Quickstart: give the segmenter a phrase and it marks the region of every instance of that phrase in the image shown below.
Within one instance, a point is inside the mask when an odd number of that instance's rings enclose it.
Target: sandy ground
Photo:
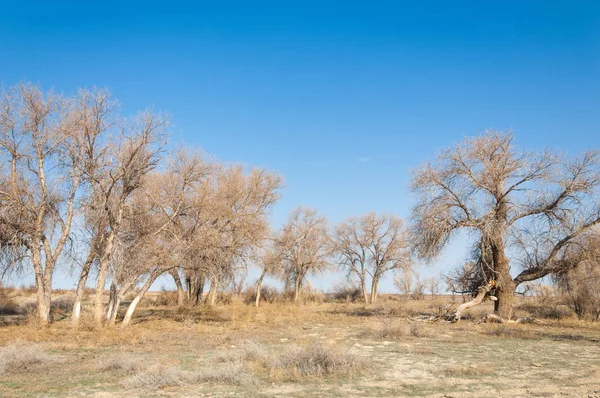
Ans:
[[[30,326],[12,326],[0,328],[0,343],[3,347],[32,345],[47,354],[48,360],[13,369],[9,365],[0,378],[0,395],[4,397],[37,396],[65,396],[120,397],[141,396],[270,397],[388,397],[411,396],[442,397],[600,397],[600,327],[596,324],[571,320],[558,322],[547,320],[542,324],[524,325],[476,324],[467,320],[458,324],[418,322],[392,311],[352,304],[328,304],[303,306],[272,304],[257,309],[241,304],[181,314],[174,310],[150,309],[141,312],[133,326],[124,330],[119,328],[99,330],[85,327],[73,331],[66,320],[54,323],[49,329],[39,330]],[[363,370],[347,374],[289,379],[275,376],[251,362],[234,365],[218,360],[225,355],[234,354],[250,342],[274,355],[294,347],[305,347],[316,342],[359,359]],[[211,381],[179,381],[153,388],[133,387],[125,381],[153,367],[191,372],[201,369],[228,373],[243,372],[254,379],[254,384],[248,385],[225,378]],[[124,368],[105,369],[116,357],[118,361],[128,358],[142,365],[133,371]],[[386,305],[393,310],[395,303]]]

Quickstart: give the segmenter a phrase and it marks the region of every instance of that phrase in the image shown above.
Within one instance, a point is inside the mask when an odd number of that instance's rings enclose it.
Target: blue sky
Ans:
[[[600,3],[594,1],[344,2],[311,1],[295,2],[126,2],[66,2],[0,1],[0,82],[9,86],[23,79],[66,93],[94,85],[110,87],[126,114],[149,106],[172,115],[174,141],[193,144],[226,161],[239,161],[269,168],[284,175],[286,182],[283,198],[274,210],[273,223],[278,227],[297,204],[312,206],[329,216],[332,223],[369,211],[388,212],[407,217],[412,200],[409,189],[410,172],[440,149],[487,128],[513,129],[519,144],[532,149],[551,146],[572,154],[600,143]],[[428,276],[457,263],[462,257],[464,241],[458,240],[436,266],[422,269]],[[318,287],[342,277],[331,275],[313,280]],[[70,285],[64,275],[56,283]],[[391,282],[386,281],[382,290],[391,290]]]

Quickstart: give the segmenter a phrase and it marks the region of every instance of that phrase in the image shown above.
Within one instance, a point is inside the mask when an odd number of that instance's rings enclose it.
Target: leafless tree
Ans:
[[[497,298],[495,310],[500,317],[511,318],[514,291],[519,284],[559,272],[564,266],[562,259],[568,247],[581,235],[600,222],[600,207],[597,202],[600,183],[599,154],[594,149],[570,160],[549,149],[535,154],[514,148],[512,134],[489,131],[482,136],[471,138],[440,153],[435,163],[427,163],[414,173],[412,187],[418,199],[412,213],[412,226],[416,252],[422,259],[436,258],[458,230],[467,229],[477,235],[483,249],[482,253],[489,253],[491,258],[483,265],[493,273],[493,293]],[[514,278],[510,274],[509,244],[514,250],[513,264],[521,266],[521,272]]]
[[[195,154],[180,152],[175,154],[166,170],[146,175],[141,184],[141,188],[129,199],[129,215],[124,219],[118,239],[118,252],[114,253],[111,263],[112,277],[108,308],[104,313],[111,324],[115,322],[117,311],[122,298],[136,287],[141,286],[128,308],[123,321],[124,327],[129,323],[138,304],[157,277],[175,268],[191,249],[190,242],[185,236],[187,232],[179,227],[180,219],[191,207],[190,198],[194,189],[207,177],[209,167]]]
[[[86,126],[80,115],[76,99],[58,95],[52,92],[44,93],[37,86],[22,83],[0,93],[0,163],[6,167],[0,176],[0,230],[3,236],[3,250],[15,250],[19,256],[2,256],[6,270],[19,265],[31,266],[35,276],[39,322],[42,327],[49,324],[53,273],[69,241],[76,210],[78,193],[83,179],[82,142]]]
[[[400,293],[406,297],[412,293],[413,289],[413,284],[414,274],[411,268],[401,269],[396,274],[394,278],[394,284]]]
[[[328,259],[330,255],[327,228],[327,219],[317,214],[316,210],[300,206],[293,211],[284,227],[275,235],[273,247],[273,255],[281,265],[286,286],[294,288],[294,299],[297,304],[300,300],[302,289],[308,275],[319,273],[330,266]]]
[[[199,187],[195,194],[195,205],[183,218],[185,225],[194,227],[188,237],[193,241],[193,250],[183,264],[181,273],[186,279],[186,284],[180,283],[180,289],[187,288],[187,296],[190,304],[196,305],[200,302],[201,290],[204,285],[204,279],[210,279],[210,289],[207,299],[208,304],[215,305],[217,291],[228,283],[233,283],[236,276],[245,272],[248,263],[258,259],[257,252],[262,246],[269,233],[268,216],[272,205],[279,199],[282,180],[280,176],[261,169],[252,169],[247,171],[240,165],[224,166],[216,166],[212,179]]]
[[[262,283],[267,275],[272,275],[277,277],[281,276],[282,269],[281,268],[281,263],[273,248],[269,247],[270,248],[266,248],[265,252],[260,258],[261,273],[256,283],[256,288],[255,307],[258,307],[260,303]]]
[[[342,223],[336,227],[331,241],[333,251],[339,259],[341,267],[351,276],[356,276],[359,280],[364,299],[366,304],[374,304],[377,297],[377,291],[379,283],[384,274],[392,270],[410,267],[410,259],[409,246],[402,219],[391,215],[378,216],[374,213],[369,213],[360,217],[353,217]],[[367,292],[367,278],[371,279],[371,291],[370,298]]]
[[[433,276],[427,279],[427,287],[431,295],[431,296],[433,300],[437,294],[438,296],[439,292],[440,280],[434,276]]]
[[[109,269],[122,226],[131,215],[128,211],[131,199],[142,186],[146,177],[160,162],[165,138],[164,133],[168,123],[160,115],[144,112],[131,119],[122,121],[116,127],[119,133],[111,136],[111,142],[106,142],[104,146],[98,144],[98,137],[90,137],[91,143],[86,147],[87,159],[90,166],[86,177],[90,186],[86,210],[87,222],[92,225],[92,236],[88,259],[85,263],[79,278],[78,287],[72,321],[76,325],[79,315],[79,308],[83,291],[89,272],[89,266],[95,262],[98,268],[94,301],[94,318],[97,324],[103,324],[105,314],[104,293],[107,280],[109,276]]]

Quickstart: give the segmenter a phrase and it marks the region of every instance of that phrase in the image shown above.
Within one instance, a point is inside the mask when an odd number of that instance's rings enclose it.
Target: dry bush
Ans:
[[[234,295],[232,292],[218,292],[217,296],[216,301],[217,304],[226,305],[230,305],[233,303]]]
[[[14,299],[10,294],[11,290],[3,287],[0,282],[0,315],[20,315],[23,313],[23,309],[16,303]]]
[[[137,357],[130,353],[121,353],[112,357],[104,359],[102,363],[98,368],[99,371],[110,372],[117,372],[127,374],[132,374],[144,368],[146,366],[139,357]]]
[[[121,381],[120,385],[127,389],[155,391],[162,388],[172,386],[183,386],[198,383],[210,382],[226,384],[241,385],[251,385],[256,383],[256,379],[248,369],[246,369],[242,363],[228,363],[226,367],[216,368],[206,368],[195,371],[186,371],[174,366],[166,367],[159,364],[155,364],[143,370],[139,370],[133,374]]]
[[[384,318],[382,321],[381,326],[372,331],[367,333],[367,337],[371,337],[378,340],[395,341],[402,340],[407,337],[425,337],[429,335],[424,329],[422,325],[416,322],[408,323],[397,323],[391,318]]]
[[[74,303],[74,298],[70,296],[62,295],[63,296],[58,296],[52,300],[51,305],[51,312],[56,312],[71,313]]]
[[[147,303],[151,306],[159,306],[174,307],[178,305],[178,293],[175,291],[163,290],[154,297],[148,297]]]
[[[271,377],[282,378],[286,380],[293,380],[305,377],[315,377],[320,378],[334,376],[351,376],[364,370],[364,362],[358,357],[346,351],[342,351],[326,345],[319,341],[312,341],[305,347],[293,347],[288,351],[281,354],[275,361],[270,364],[270,373]]]
[[[503,324],[500,324],[488,329],[484,332],[486,335],[503,338],[508,338],[527,339],[536,337],[533,330],[509,327]]]
[[[523,312],[534,318],[538,318],[560,320],[570,318],[574,316],[574,313],[568,306],[557,303],[552,304],[550,303],[541,305],[536,303],[523,303],[525,304],[518,305],[515,310],[515,315],[519,312]]]
[[[248,368],[243,363],[235,362],[233,363],[229,363],[226,367],[214,368],[207,368],[199,370],[192,374],[192,381],[197,382],[210,382],[234,385],[248,386],[256,384],[258,381]]]
[[[283,295],[281,291],[274,287],[266,285],[262,285],[261,288],[260,301],[263,302],[272,303],[279,302],[283,301]],[[246,304],[254,305],[256,300],[256,288],[252,286],[248,286],[243,293],[243,299]]]
[[[263,370],[271,380],[296,380],[309,377],[323,378],[337,376],[351,376],[364,370],[364,363],[360,358],[348,352],[328,346],[317,340],[312,340],[305,346],[294,346],[276,351],[270,351],[262,346],[250,341],[244,342],[238,348],[220,356],[220,361],[229,363],[237,366],[241,363],[252,363],[259,369]]]
[[[189,376],[189,372],[184,371],[176,367],[166,367],[156,364],[133,374],[120,382],[121,386],[127,389],[149,390],[154,391],[167,386],[182,386],[188,383]]]
[[[270,353],[262,346],[250,340],[242,342],[235,350],[229,350],[218,358],[220,362],[245,362],[249,361],[266,362],[270,362]]]
[[[0,375],[9,373],[22,372],[27,370],[34,366],[56,362],[57,359],[46,353],[42,347],[38,345],[26,345],[18,343],[0,348]]]
[[[345,284],[336,284],[330,293],[326,294],[326,302],[334,302],[351,303],[363,301],[364,303],[364,298],[361,289],[357,286]]]
[[[487,367],[483,367],[475,365],[467,366],[462,365],[458,365],[447,368],[443,371],[445,375],[451,377],[473,377],[488,376],[494,373],[493,369]]]

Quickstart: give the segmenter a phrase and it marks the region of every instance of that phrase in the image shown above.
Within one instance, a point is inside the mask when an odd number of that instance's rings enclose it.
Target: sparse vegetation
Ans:
[[[30,345],[23,343],[15,343],[0,348],[0,375],[4,375],[8,373],[23,372],[31,370],[32,367],[39,366],[51,363],[55,363],[59,360],[48,354],[40,345]]]

